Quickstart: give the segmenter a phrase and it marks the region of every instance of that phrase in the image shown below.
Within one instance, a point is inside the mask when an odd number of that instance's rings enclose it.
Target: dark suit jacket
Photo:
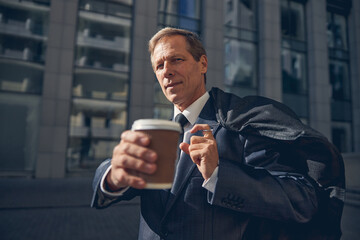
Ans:
[[[305,157],[297,152],[293,145],[261,135],[231,130],[218,120],[219,116],[212,96],[204,107],[195,123],[208,124],[213,128],[213,134],[217,142],[219,155],[219,165],[218,180],[214,194],[201,187],[204,179],[188,155],[183,154],[177,169],[181,176],[180,180],[174,182],[172,191],[160,190],[138,190],[130,188],[123,196],[116,198],[107,197],[99,189],[99,181],[110,163],[109,159],[99,166],[94,179],[94,194],[92,206],[102,208],[123,200],[127,200],[139,195],[141,199],[141,219],[139,233],[139,239],[218,239],[336,239],[340,236],[339,229],[330,230],[334,232],[325,236],[329,232],[329,225],[321,214],[321,191],[317,183],[309,175]]]

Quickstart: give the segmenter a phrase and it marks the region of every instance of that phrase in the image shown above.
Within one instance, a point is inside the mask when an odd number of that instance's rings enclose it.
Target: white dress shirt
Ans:
[[[189,122],[188,124],[184,126],[184,140],[185,142],[189,142],[190,134],[191,136],[190,131],[195,124],[196,121],[200,114],[200,113],[208,100],[210,96],[208,92],[207,91],[204,95],[199,98],[187,108],[183,111],[182,114],[186,117]],[[203,185],[202,186],[212,193],[214,193],[217,180],[218,167],[217,166],[212,175],[208,180],[204,181]],[[175,119],[175,116],[181,112],[181,111],[174,106],[174,114],[173,119]],[[182,151],[181,154],[185,154]]]

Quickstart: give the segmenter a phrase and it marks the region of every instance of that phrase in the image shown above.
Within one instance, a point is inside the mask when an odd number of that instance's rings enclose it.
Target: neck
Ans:
[[[198,96],[191,101],[186,103],[174,103],[174,106],[179,110],[182,112],[194,103],[206,93],[206,92],[205,88],[203,92],[202,90]]]

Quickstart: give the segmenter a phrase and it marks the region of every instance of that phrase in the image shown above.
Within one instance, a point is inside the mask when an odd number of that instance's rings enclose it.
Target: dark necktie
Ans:
[[[177,114],[175,118],[175,122],[177,122],[181,125],[182,131],[182,133],[180,135],[180,142],[184,141],[183,140],[184,134],[184,126],[189,122],[185,116],[181,113],[180,113],[178,114]]]
[[[174,183],[175,184],[179,185],[181,182],[181,174],[178,173],[182,171],[182,170],[180,158],[181,151],[179,148],[178,153],[178,155],[176,171],[175,172]],[[180,142],[184,141],[183,140],[184,134],[184,127],[188,122],[187,118],[181,113],[180,113],[175,117],[175,121],[179,123],[180,124],[182,128],[182,132],[180,135]],[[173,191],[174,187],[176,187],[174,184],[173,186],[170,192],[174,193]]]

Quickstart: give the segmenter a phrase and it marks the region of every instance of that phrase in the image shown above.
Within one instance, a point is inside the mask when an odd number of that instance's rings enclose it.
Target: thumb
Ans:
[[[188,143],[182,142],[179,146],[180,149],[187,154],[190,155],[189,148],[190,145]]]

